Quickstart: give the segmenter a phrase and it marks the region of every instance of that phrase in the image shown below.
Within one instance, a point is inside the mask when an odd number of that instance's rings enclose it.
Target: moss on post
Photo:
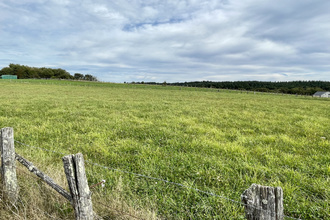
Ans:
[[[14,133],[13,128],[8,127],[6,128],[2,128],[1,130],[0,137],[1,159],[1,171],[2,181],[3,195],[6,201],[10,202],[11,204],[15,205],[16,202],[18,197],[18,189],[16,171],[15,155],[14,140]]]

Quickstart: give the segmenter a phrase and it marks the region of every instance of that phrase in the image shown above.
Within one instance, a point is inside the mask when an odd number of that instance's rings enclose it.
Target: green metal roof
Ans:
[[[3,75],[1,76],[0,77],[2,79],[17,79],[17,75]]]

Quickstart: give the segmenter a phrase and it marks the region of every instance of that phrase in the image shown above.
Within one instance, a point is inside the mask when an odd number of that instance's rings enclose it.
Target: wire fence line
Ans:
[[[99,204],[109,209],[114,210],[122,215],[130,216],[131,217],[135,219],[142,219],[133,215],[129,213],[127,213],[121,210],[116,209],[118,208],[111,207],[101,202],[97,201],[93,201],[93,203]],[[20,172],[20,174],[22,174],[27,177],[32,178],[36,180],[38,180],[40,179],[26,172],[26,169],[22,169],[18,167],[17,166],[17,170],[21,171]],[[35,207],[36,209],[42,213],[43,213],[47,216],[53,219],[57,219],[61,220],[61,218],[52,216],[52,215],[47,212],[42,210],[37,207]],[[56,193],[52,191],[50,191],[53,196],[59,197],[63,198],[64,201],[67,202],[62,196],[60,196]]]
[[[230,202],[244,206],[248,206],[252,208],[254,208],[260,211],[265,211],[265,210],[259,208],[255,206],[250,204],[246,204],[242,202],[231,199],[221,195],[206,191],[179,183],[174,182],[167,180],[161,178],[153,177],[146,175],[132,172],[119,169],[106,166],[93,162],[89,160],[85,160],[85,162],[90,164],[94,166],[100,167],[104,169],[110,170],[127,174],[129,174],[140,177],[148,179],[155,180],[167,183],[173,185],[192,190],[201,193],[226,200]],[[41,150],[60,155],[68,155],[61,152],[56,151],[43,148],[39,147],[32,146],[24,143],[20,141],[14,140],[15,142],[27,147],[28,147]],[[303,219],[283,215],[283,217],[290,219],[301,220]],[[271,212],[267,210],[266,210],[266,212]]]
[[[257,207],[249,204],[245,204],[239,201],[234,200],[214,193],[202,190],[189,186],[174,182],[159,178],[149,176],[132,172],[122,170],[105,166],[101,165],[97,163],[92,162],[88,160],[86,160],[84,161],[93,165],[106,169],[133,175],[149,179],[160,181],[170,184],[182,187],[182,188],[186,188],[197,192],[212,196],[224,199],[231,202],[241,205],[245,206],[249,206],[253,208],[257,209],[260,211],[265,211]],[[300,218],[296,218],[284,215],[282,215],[286,218],[292,219],[301,220]]]
[[[246,205],[244,203],[222,196],[215,194],[211,192],[204,191],[199,189],[184,185],[180,183],[178,183],[163,179],[155,177],[153,177],[142,174],[131,172],[115,168],[113,168],[96,163],[89,160],[85,160],[85,162],[90,164],[96,166],[106,169],[115,171],[123,173],[130,174],[141,177],[154,180],[161,181],[170,184],[193,190],[199,192],[209,195],[225,199],[232,202],[242,205]],[[28,145],[18,141],[14,141],[25,146],[30,147],[37,149],[44,150],[48,152],[50,152],[58,154],[65,155],[64,153],[58,152],[55,151],[42,148]]]
[[[94,203],[99,204],[109,209],[113,210],[118,213],[124,216],[128,216],[133,218],[135,219],[142,220],[142,218],[140,218],[129,213],[127,213],[121,210],[116,209],[118,208],[111,207],[103,203],[98,201],[94,201]],[[24,146],[36,149],[61,155],[66,155],[66,154],[59,152],[47,149],[26,144],[16,140],[14,140],[15,142],[20,144]],[[17,167],[18,170],[20,170],[20,174],[22,174],[28,177],[34,178],[34,179],[38,180],[40,179],[32,175],[27,174],[25,169],[20,169],[22,168]],[[53,219],[57,219],[61,220],[61,218],[55,217],[44,211],[43,211],[36,207],[37,210],[43,213],[47,216]],[[102,182],[95,184],[95,186],[100,184],[101,183],[104,183],[104,180],[100,181]],[[55,194],[53,195],[58,195],[56,194]]]

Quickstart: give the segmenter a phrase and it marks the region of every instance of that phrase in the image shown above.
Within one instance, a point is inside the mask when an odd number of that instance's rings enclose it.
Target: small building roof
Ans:
[[[17,75],[2,75],[1,74],[0,79],[17,79]]]
[[[329,93],[330,93],[330,92],[326,91],[319,91],[314,94],[315,95],[323,95]]]

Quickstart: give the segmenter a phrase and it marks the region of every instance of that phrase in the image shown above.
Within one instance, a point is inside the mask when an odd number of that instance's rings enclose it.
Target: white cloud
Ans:
[[[163,81],[220,80],[286,80],[301,79],[330,80],[328,61],[330,52],[330,17],[329,13],[330,3],[320,0],[312,1],[304,0],[300,1],[240,0],[187,0],[183,1],[141,0],[115,2],[106,0],[60,1],[24,1],[12,0],[0,3],[0,45],[2,49],[0,53],[0,65],[6,66],[10,63],[17,63],[34,66],[57,66],[73,72],[81,72],[94,74],[103,81],[114,79],[119,82],[144,80]]]

